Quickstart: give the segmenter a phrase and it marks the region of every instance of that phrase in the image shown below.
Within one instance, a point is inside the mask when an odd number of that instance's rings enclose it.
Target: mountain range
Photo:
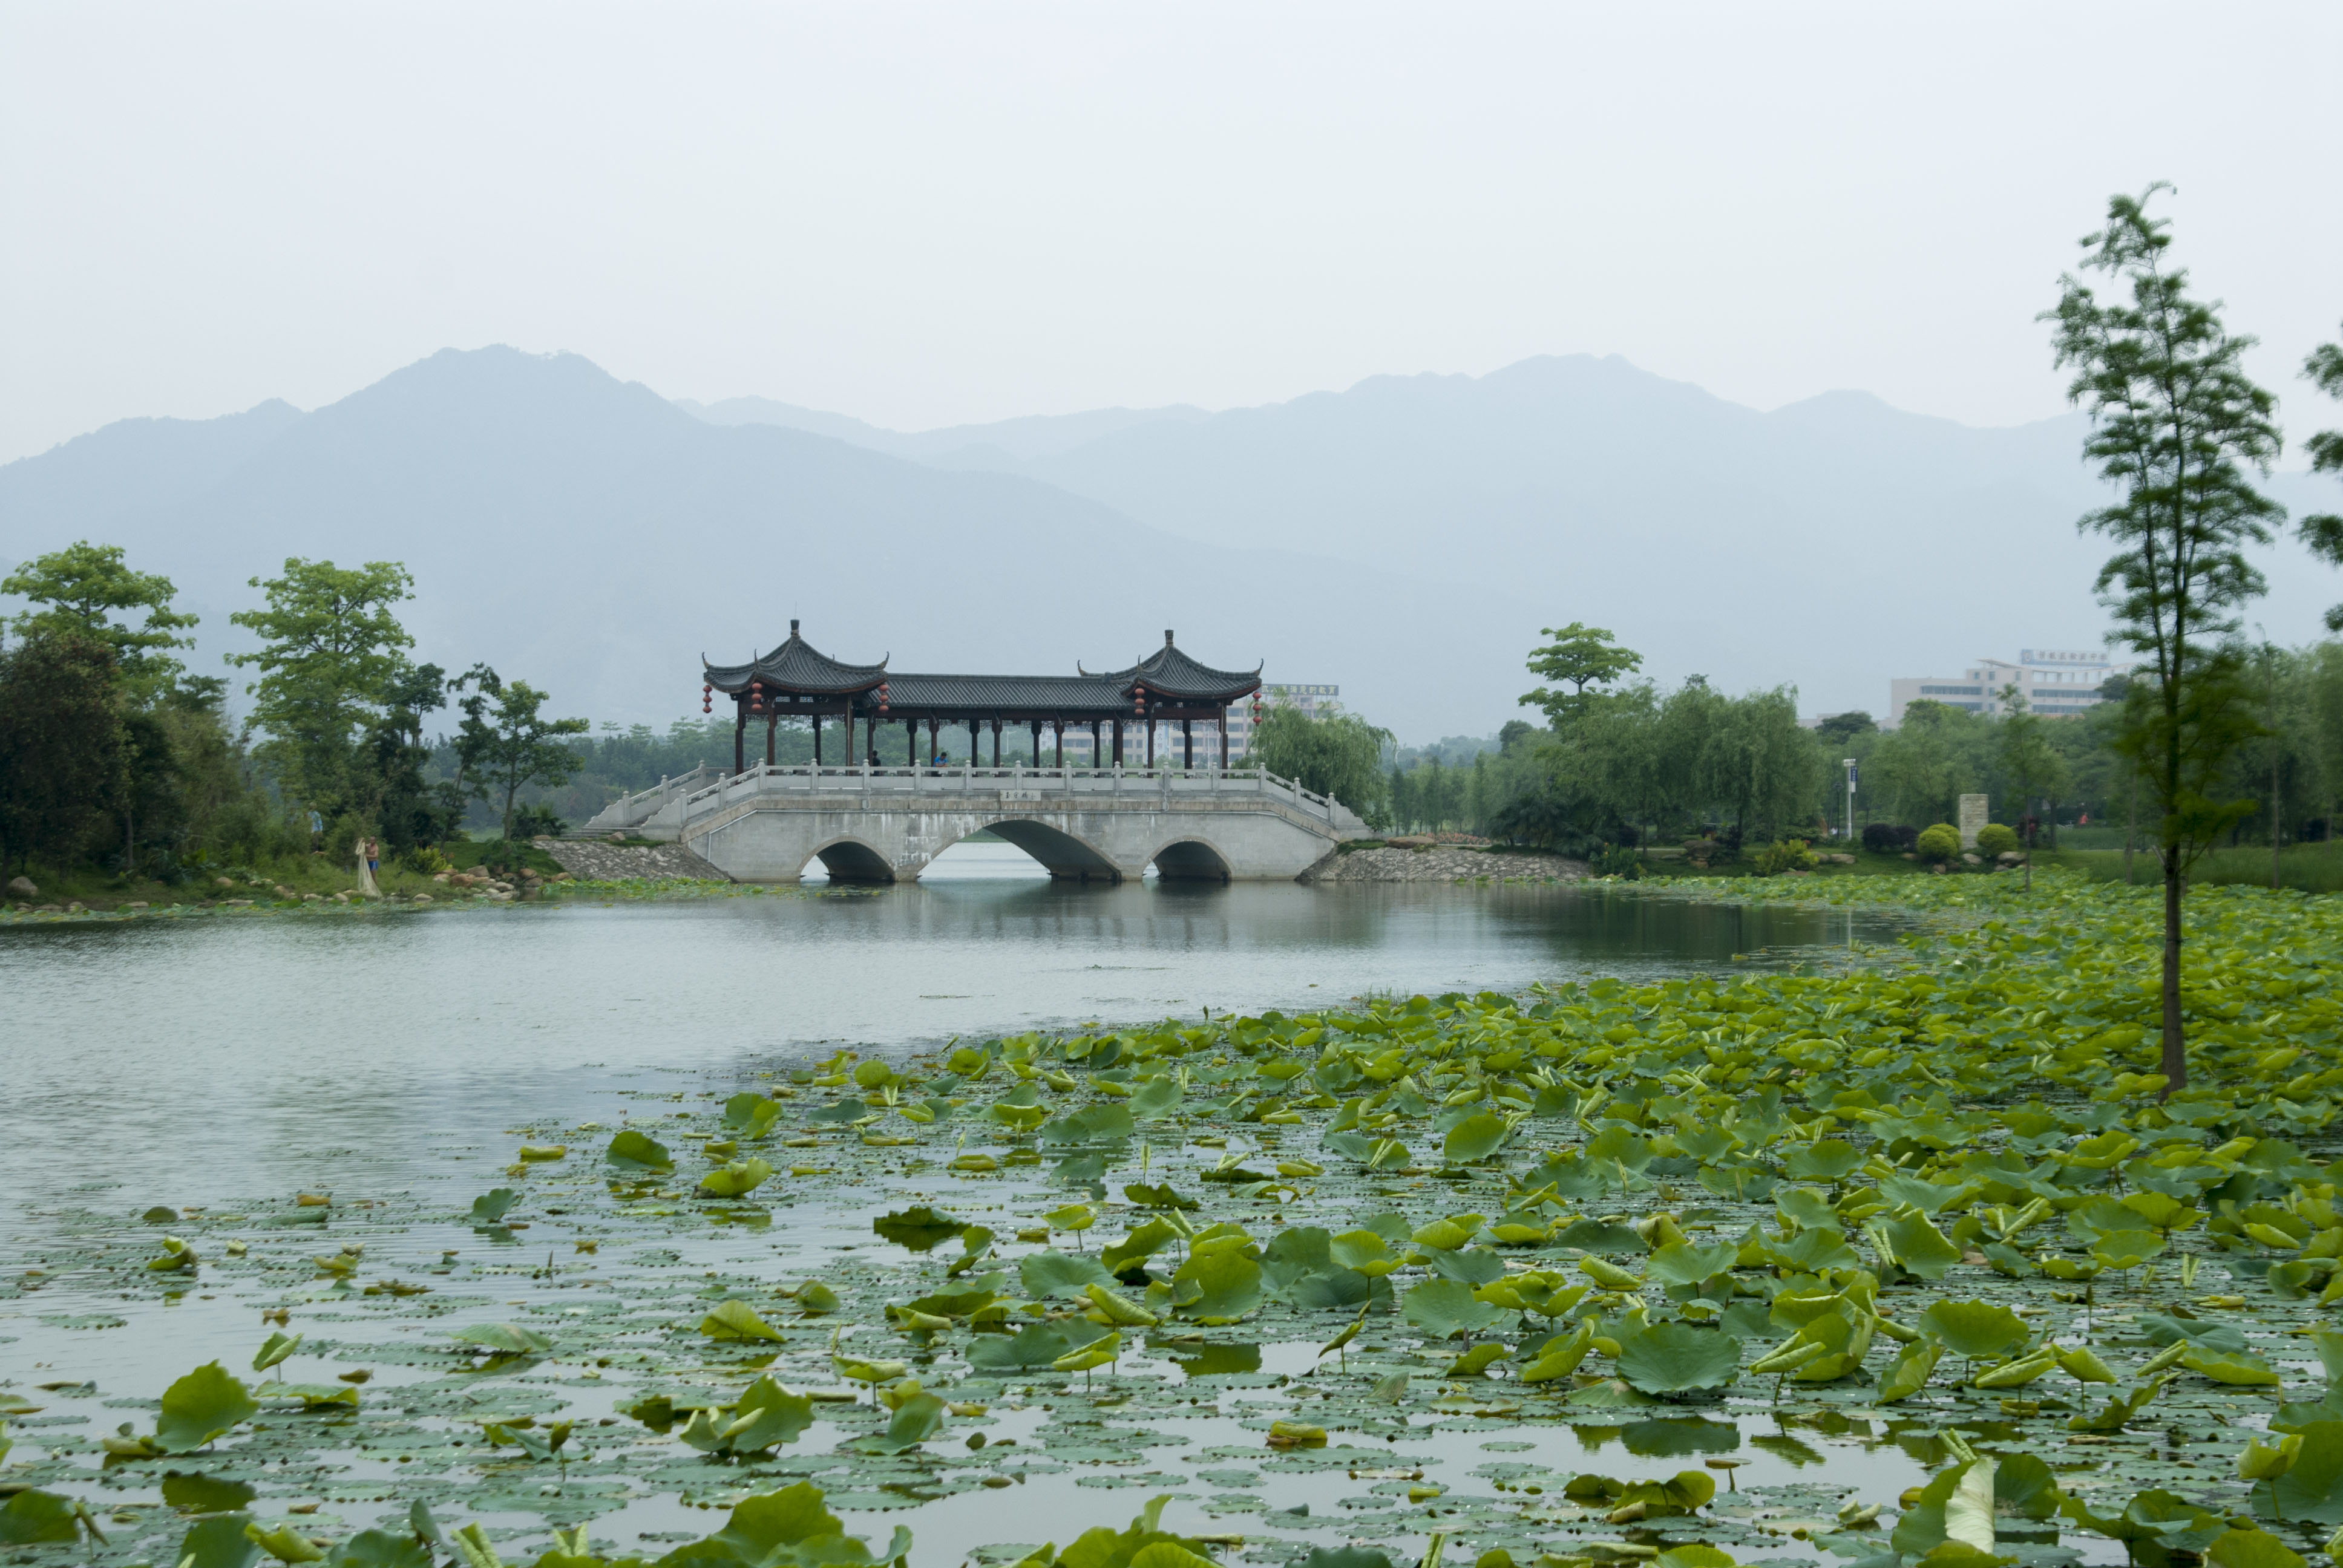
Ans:
[[[225,619],[287,555],[405,561],[417,581],[406,618],[422,657],[456,668],[483,660],[552,690],[560,711],[657,723],[693,707],[700,656],[729,662],[779,642],[793,616],[825,651],[899,668],[1039,672],[1127,664],[1172,629],[1193,656],[1280,680],[1340,683],[1350,704],[1409,739],[1489,730],[1519,712],[1523,658],[1542,628],[1576,619],[1613,628],[1663,680],[1699,672],[1729,690],[1794,682],[1808,712],[1884,708],[1888,678],[1950,669],[1978,654],[2097,643],[2104,623],[2089,585],[2106,548],[2072,527],[2099,493],[2078,462],[2079,417],[1986,430],[1898,411],[1865,394],[1835,393],[1763,414],[1607,357],[1539,357],[1483,376],[1389,376],[1263,407],[1113,409],[909,433],[761,398],[673,402],[577,357],[496,348],[443,351],[308,414],[277,400],[216,420],[127,419],[0,468],[0,556],[11,563],[83,537],[125,546],[136,567],[170,575],[203,621],[199,663],[246,644]],[[2343,584],[2287,547],[2274,553],[2261,618],[2281,640],[2308,638]],[[2281,475],[2280,498],[2335,505],[2332,484]]]

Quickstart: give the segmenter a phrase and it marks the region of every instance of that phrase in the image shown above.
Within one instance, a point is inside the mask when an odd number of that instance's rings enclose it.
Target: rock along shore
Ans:
[[[704,859],[679,844],[622,845],[586,839],[560,839],[540,837],[531,842],[579,879],[601,881],[687,879],[728,882],[732,879]]]
[[[1423,849],[1380,848],[1357,849],[1341,855],[1312,879],[1322,881],[1456,881],[1485,878],[1550,882],[1577,881],[1586,875],[1586,863],[1552,856],[1482,850],[1458,846],[1435,846]]]

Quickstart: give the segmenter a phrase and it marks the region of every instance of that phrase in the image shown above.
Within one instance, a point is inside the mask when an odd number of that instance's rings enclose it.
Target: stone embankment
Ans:
[[[725,873],[691,850],[676,844],[628,845],[598,840],[538,838],[531,841],[578,879],[595,881],[694,879],[723,882],[730,879]]]
[[[1586,863],[1553,856],[1486,850],[1454,845],[1434,845],[1419,848],[1363,848],[1342,853],[1312,879],[1321,881],[1452,881],[1485,879],[1549,882],[1575,881],[1586,875]]]

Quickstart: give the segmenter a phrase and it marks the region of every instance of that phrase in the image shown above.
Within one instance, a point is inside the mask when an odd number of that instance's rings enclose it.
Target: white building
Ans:
[[[2026,648],[2016,662],[1980,658],[1959,675],[1892,678],[1887,728],[1899,726],[1911,701],[1927,699],[1977,714],[1996,715],[2004,710],[2001,693],[2014,686],[2030,711],[2046,717],[2069,717],[2084,713],[2102,700],[2098,689],[2110,677],[2129,671],[2131,664],[2113,660],[2105,651],[2044,650]]]

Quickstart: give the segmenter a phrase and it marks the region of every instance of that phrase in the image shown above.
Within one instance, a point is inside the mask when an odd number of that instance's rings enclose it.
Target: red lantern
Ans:
[[[890,689],[888,683],[882,681],[877,689],[879,713],[883,720],[889,711]]]

